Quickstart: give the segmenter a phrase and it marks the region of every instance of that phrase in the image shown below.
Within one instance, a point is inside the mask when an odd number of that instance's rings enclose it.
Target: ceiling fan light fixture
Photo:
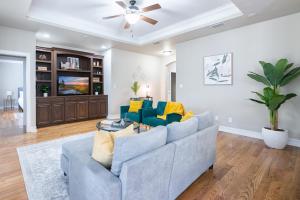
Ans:
[[[128,23],[132,25],[136,23],[137,23],[137,22],[140,18],[140,14],[139,12],[127,11],[125,15],[125,18]]]

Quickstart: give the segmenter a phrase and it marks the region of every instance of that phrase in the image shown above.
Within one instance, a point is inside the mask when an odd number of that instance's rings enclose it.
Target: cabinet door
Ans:
[[[65,108],[64,102],[53,102],[52,105],[52,123],[60,123],[64,122],[65,117],[64,106]]]
[[[76,121],[77,119],[77,102],[75,101],[71,101],[67,102],[66,100],[65,105],[65,121],[69,122],[72,121]]]
[[[89,118],[95,118],[100,117],[100,101],[98,100],[90,100],[89,103]]]
[[[77,104],[77,118],[78,120],[87,119],[89,118],[89,101],[87,100],[83,100],[85,101],[78,101]]]
[[[101,101],[100,102],[100,117],[106,117],[107,116],[107,112],[108,108],[107,109],[108,104],[107,106],[107,100],[103,100]]]
[[[37,106],[37,124],[38,128],[39,126],[43,126],[51,124],[51,104],[49,103],[38,103]]]

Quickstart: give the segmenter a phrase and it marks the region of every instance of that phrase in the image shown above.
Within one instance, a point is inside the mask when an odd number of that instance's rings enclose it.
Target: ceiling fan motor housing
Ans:
[[[134,0],[130,0],[129,4],[130,3],[129,9],[134,10],[139,10],[139,9],[136,5],[135,7],[136,1]]]

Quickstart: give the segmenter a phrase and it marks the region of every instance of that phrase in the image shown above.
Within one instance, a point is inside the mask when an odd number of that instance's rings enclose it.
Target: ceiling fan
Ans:
[[[126,22],[125,26],[124,24],[124,29],[127,29],[131,27],[129,26],[134,24],[140,19],[144,21],[153,25],[155,25],[158,21],[151,18],[147,17],[141,14],[151,11],[156,10],[161,8],[162,7],[158,4],[154,4],[152,5],[141,9],[134,4],[136,4],[136,0],[130,0],[130,4],[129,6],[125,3],[122,1],[117,1],[115,2],[125,10],[124,14],[115,15],[106,17],[103,17],[104,20],[118,17],[125,16]]]

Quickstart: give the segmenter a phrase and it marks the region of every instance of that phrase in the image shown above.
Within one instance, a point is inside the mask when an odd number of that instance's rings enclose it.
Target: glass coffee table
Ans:
[[[112,121],[108,120],[104,120],[97,123],[96,126],[98,130],[102,130],[110,132],[116,132],[120,130],[124,129],[133,124],[134,124],[134,130],[138,133],[140,133],[140,125],[137,123],[127,119],[123,119],[121,120],[116,120]]]

